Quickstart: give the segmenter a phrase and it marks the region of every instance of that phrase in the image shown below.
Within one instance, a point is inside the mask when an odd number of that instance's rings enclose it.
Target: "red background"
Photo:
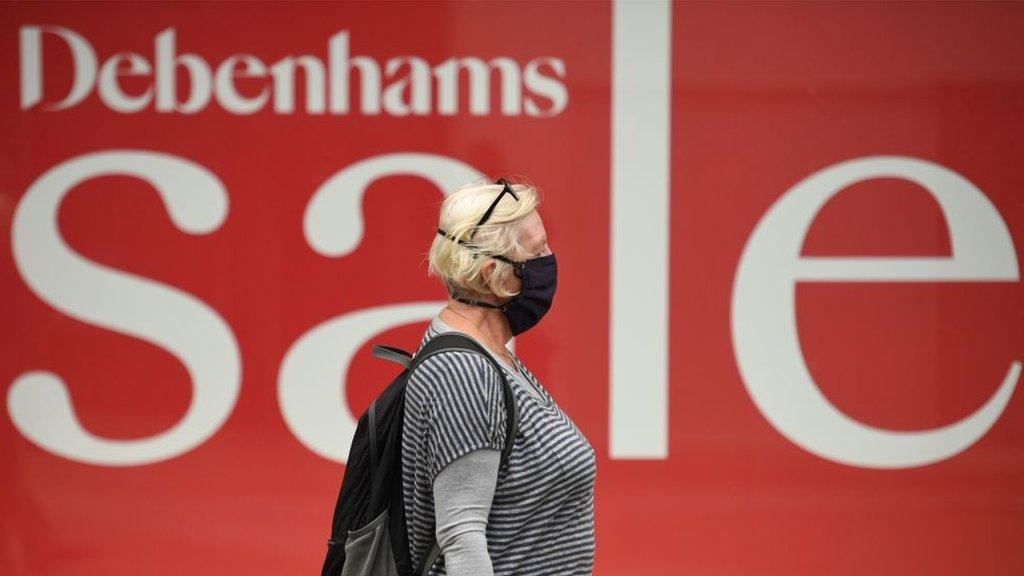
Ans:
[[[1017,574],[1024,570],[1024,411],[1017,391],[993,428],[968,450],[933,465],[897,470],[858,468],[820,458],[787,441],[760,415],[739,378],[730,336],[730,296],[739,256],[753,227],[776,199],[805,176],[844,159],[883,154],[924,158],[966,176],[994,203],[1021,253],[1024,232],[1024,8],[1008,4],[676,4],[672,6],[670,185],[669,456],[664,460],[612,460],[608,448],[608,377],[612,12],[611,4],[382,3],[378,4],[51,4],[5,5],[0,30],[0,310],[4,318],[0,380],[6,386],[28,370],[46,369],[64,378],[83,426],[100,437],[129,439],[154,435],[179,421],[191,400],[191,383],[183,365],[156,345],[69,318],[39,299],[20,277],[11,253],[11,215],[30,183],[58,163],[89,152],[122,149],[159,151],[191,160],[211,170],[229,190],[230,215],[212,235],[188,235],[173,226],[151,185],[125,176],[94,178],[69,192],[57,219],[65,241],[87,259],[183,289],[216,310],[230,326],[242,354],[242,393],[225,425],[197,449],[155,464],[127,467],[92,466],[52,454],[25,440],[8,417],[0,418],[0,453],[5,490],[0,491],[0,572],[7,574],[318,574],[343,466],[307,450],[285,426],[276,394],[282,355],[309,328],[340,314],[384,304],[441,299],[444,293],[423,266],[442,194],[423,178],[383,177],[369,188],[364,200],[365,235],[353,255],[330,259],[311,250],[302,233],[303,211],[316,188],[336,171],[368,157],[397,152],[425,152],[456,158],[492,176],[526,174],[545,195],[541,213],[560,266],[559,298],[542,324],[517,340],[517,351],[587,436],[598,454],[595,574]],[[348,29],[353,53],[385,60],[410,53],[435,64],[451,56],[510,57],[522,64],[541,55],[565,60],[568,106],[550,118],[492,114],[414,117],[312,114],[300,111],[280,116],[268,108],[249,116],[231,114],[213,102],[197,114],[117,113],[95,95],[64,111],[19,108],[18,28],[28,25],[61,25],[87,37],[101,61],[127,49],[152,60],[154,36],[169,26],[177,30],[177,53],[197,53],[213,65],[244,51],[271,63],[287,55],[312,54],[326,60],[327,39]],[[1024,349],[1024,292],[1018,282],[923,283],[815,283],[798,286],[797,307],[802,350],[820,390],[843,412],[867,424],[899,431],[948,425],[979,408]],[[932,196],[909,181],[879,178],[848,187],[820,212],[804,244],[804,255],[950,255],[949,230]],[[367,344],[347,374],[349,406],[358,415],[393,370],[370,358]],[[70,88],[70,58],[57,42],[45,44],[45,102],[55,101]],[[382,333],[375,340],[414,348],[425,322]]]

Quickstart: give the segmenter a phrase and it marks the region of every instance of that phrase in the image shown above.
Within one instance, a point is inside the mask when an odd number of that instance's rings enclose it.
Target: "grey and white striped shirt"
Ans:
[[[518,429],[507,465],[499,471],[486,529],[487,546],[495,576],[591,575],[594,556],[594,483],[596,475],[596,456],[587,439],[518,358],[514,369],[501,362],[511,383],[519,410]],[[403,429],[403,483],[407,527],[413,565],[418,566],[427,551],[435,526],[432,484],[439,471],[455,459],[480,448],[503,449],[506,417],[501,379],[486,359],[473,352],[458,351],[431,356],[420,365],[408,381]],[[420,346],[449,327],[436,317],[423,336]],[[439,555],[429,573],[433,575],[446,574],[443,555]]]

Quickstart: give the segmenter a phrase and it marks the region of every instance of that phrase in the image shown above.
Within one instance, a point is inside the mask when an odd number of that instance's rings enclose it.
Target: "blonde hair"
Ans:
[[[485,183],[472,183],[448,195],[440,207],[439,228],[455,240],[436,235],[430,248],[428,274],[439,277],[450,293],[468,295],[465,293],[492,294],[502,299],[513,296],[518,292],[508,292],[502,286],[513,270],[512,264],[486,256],[499,255],[515,259],[514,254],[522,249],[519,240],[519,222],[539,205],[540,197],[534,185],[522,183],[509,184],[519,200],[506,193],[499,201],[485,223],[477,227],[477,223],[504,188],[501,184]],[[481,271],[487,261],[494,261],[495,267],[488,282],[484,282]]]

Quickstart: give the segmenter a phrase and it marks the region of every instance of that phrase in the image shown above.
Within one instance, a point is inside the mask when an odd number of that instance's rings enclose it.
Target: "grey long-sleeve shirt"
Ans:
[[[486,527],[499,469],[500,451],[484,448],[467,453],[451,462],[440,471],[433,482],[433,490],[437,539],[445,561],[446,571],[449,576],[493,576],[492,564],[487,550]]]

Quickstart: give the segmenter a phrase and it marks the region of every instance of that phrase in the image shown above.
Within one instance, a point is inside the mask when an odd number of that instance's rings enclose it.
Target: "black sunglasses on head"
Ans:
[[[503,184],[503,189],[502,190],[489,207],[475,226],[469,237],[470,241],[475,233],[477,228],[486,222],[493,212],[496,206],[506,193],[512,196],[516,201],[520,200],[512,189],[510,184],[503,178],[499,178],[496,182],[496,184]]]
[[[519,197],[513,190],[509,182],[503,178],[499,178],[495,183],[503,186],[501,191],[479,220],[470,233],[466,241],[458,239],[448,234],[441,228],[437,228],[437,233],[442,236],[463,245],[469,245],[467,241],[471,240],[477,229],[489,219],[497,205],[506,193],[510,195],[517,201],[519,201]],[[517,273],[522,270],[524,263],[515,261],[500,255],[489,255],[492,257],[505,262],[512,264]]]

